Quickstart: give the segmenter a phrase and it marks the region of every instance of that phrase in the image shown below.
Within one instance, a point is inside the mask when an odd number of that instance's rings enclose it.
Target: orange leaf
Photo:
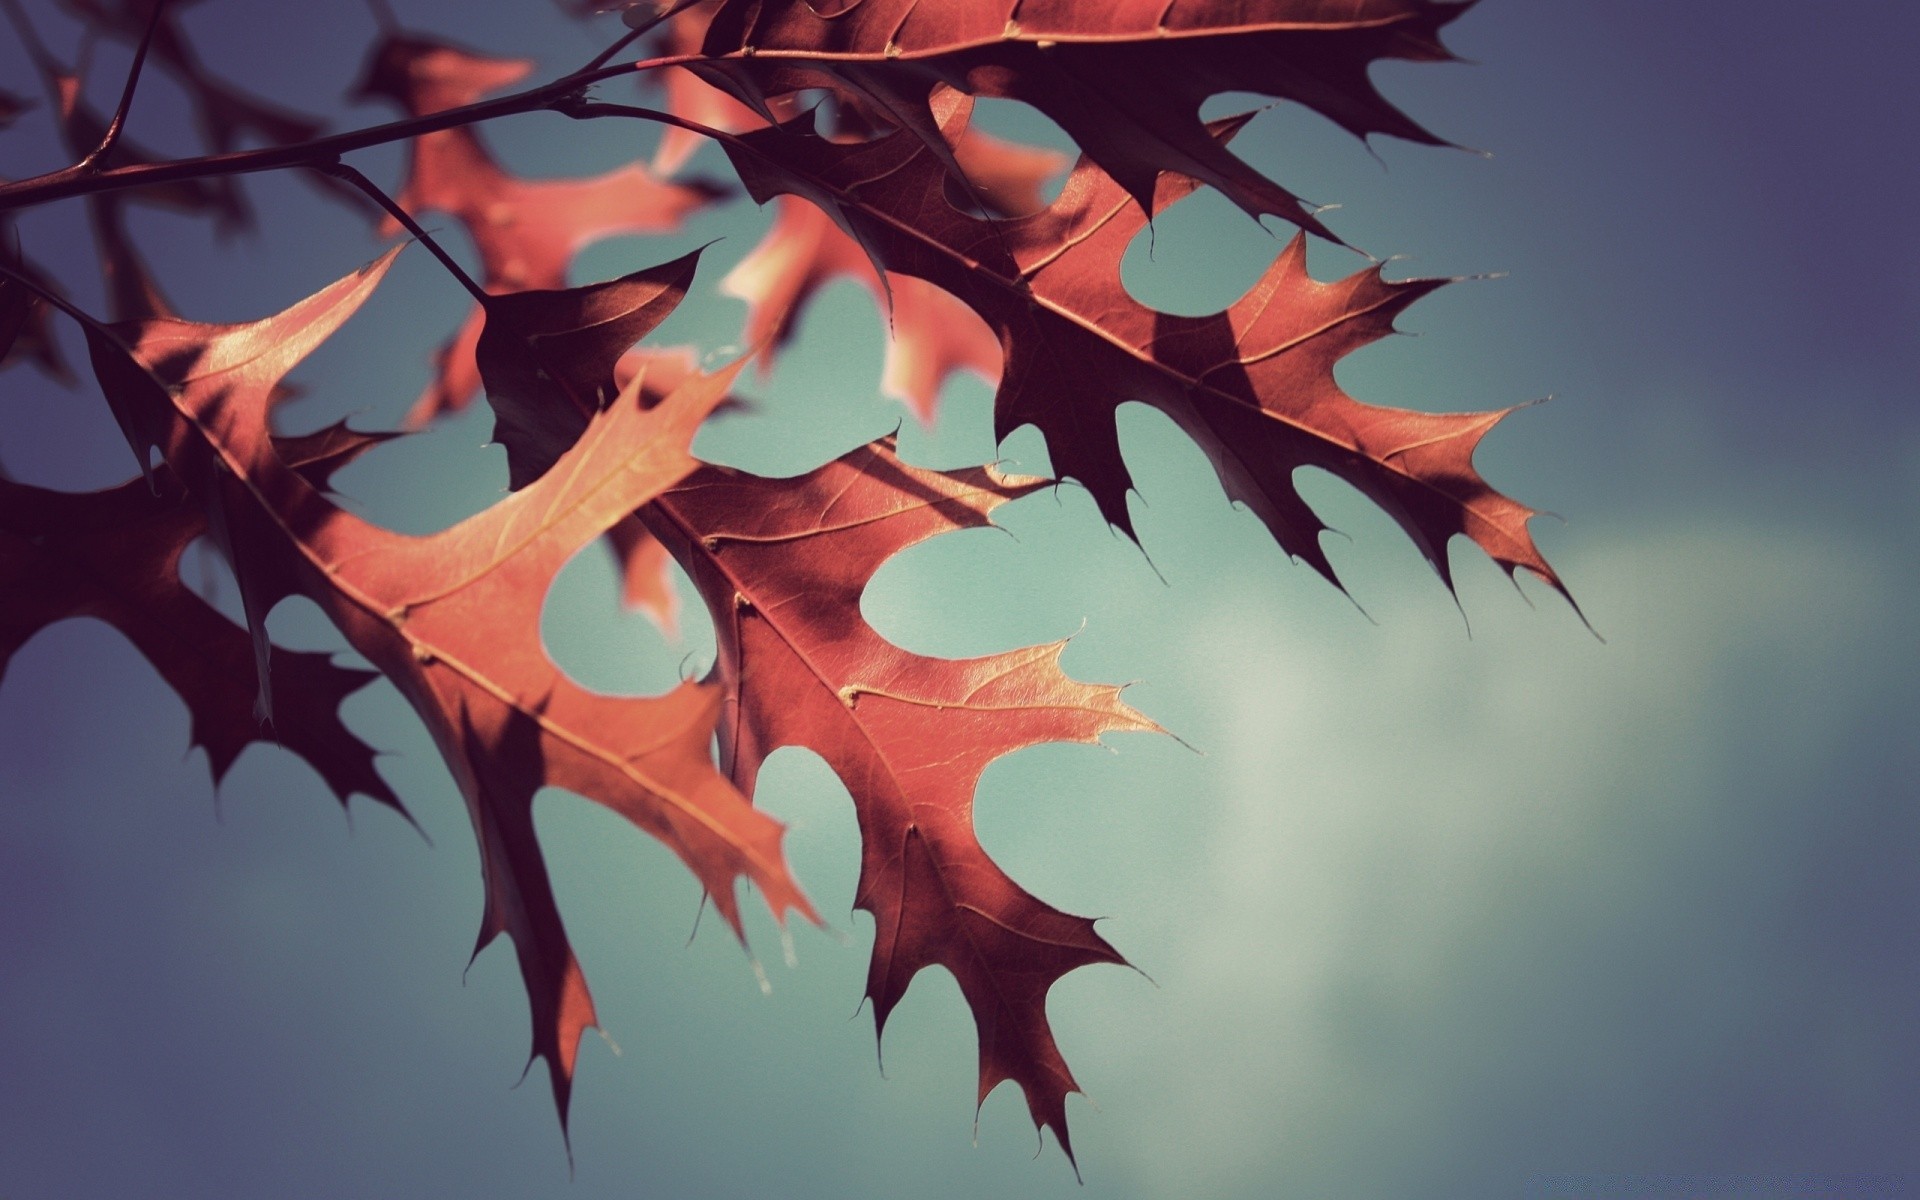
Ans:
[[[547,658],[538,631],[540,607],[555,575],[575,552],[693,468],[686,449],[702,418],[724,399],[728,376],[696,376],[649,410],[632,385],[592,421],[546,476],[491,508],[435,536],[409,537],[379,529],[341,510],[284,460],[268,433],[268,412],[281,378],[362,304],[392,260],[392,255],[263,321],[223,327],[159,319],[87,331],[96,372],[137,449],[156,444],[199,505],[233,566],[255,629],[275,602],[295,592],[313,599],[357,650],[393,682],[427,724],[466,801],[486,875],[486,910],[475,952],[503,932],[512,938],[531,1003],[534,1055],[547,1059],[563,1127],[579,1037],[594,1021],[592,1004],[557,911],[533,826],[532,801],[542,786],[562,786],[619,813],[669,846],[688,864],[737,934],[741,927],[734,880],[743,875],[759,888],[773,915],[814,914],[784,865],[780,824],[754,809],[712,764],[709,747],[721,697],[718,688],[689,681],[660,698],[603,697],[572,684]]]
[[[1064,642],[960,661],[919,656],[886,641],[860,617],[861,593],[883,562],[909,546],[952,530],[988,526],[993,508],[1050,484],[986,467],[940,473],[906,465],[887,437],[795,479],[771,479],[706,465],[642,509],[642,519],[682,562],[707,601],[719,635],[718,677],[728,690],[731,711],[720,727],[721,750],[738,785],[750,793],[765,757],[784,744],[806,746],[822,756],[850,789],[864,847],[856,904],[876,920],[867,988],[879,1032],[917,972],[936,963],[951,970],[974,1013],[979,1036],[979,1101],[1005,1079],[1021,1085],[1036,1124],[1051,1128],[1071,1158],[1064,1097],[1078,1089],[1048,1029],[1044,998],[1055,979],[1082,965],[1124,961],[1085,918],[1058,911],[1025,891],[989,859],[974,835],[971,804],[980,775],[992,760],[1025,746],[1060,741],[1097,742],[1102,733],[1158,729],[1120,700],[1120,688],[1071,681],[1057,665]]]

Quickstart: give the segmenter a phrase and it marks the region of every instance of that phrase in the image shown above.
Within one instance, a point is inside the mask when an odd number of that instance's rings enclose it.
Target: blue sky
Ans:
[[[849,912],[858,851],[847,799],[819,759],[786,750],[763,773],[759,801],[791,824],[792,862],[833,931],[796,930],[791,969],[770,922],[749,925],[773,991],[714,921],[688,945],[698,890],[668,853],[576,797],[543,796],[536,818],[609,1038],[584,1045],[574,1105],[572,1183],[543,1083],[521,1086],[526,1011],[511,953],[496,947],[460,978],[480,910],[479,872],[459,798],[410,712],[382,686],[347,706],[434,843],[362,801],[344,821],[315,776],[279,750],[252,749],[215,798],[178,703],[119,635],[88,621],[48,629],[13,661],[0,694],[0,1194],[13,1195],[1464,1197],[1543,1195],[1554,1176],[1594,1172],[1653,1195],[1712,1175],[1764,1196],[1769,1182],[1920,1180],[1909,1132],[1920,1116],[1920,892],[1912,596],[1920,518],[1915,179],[1900,138],[1920,114],[1902,80],[1920,17],[1896,6],[1487,0],[1449,31],[1467,65],[1381,67],[1383,90],[1436,131],[1493,157],[1382,142],[1369,152],[1309,115],[1270,111],[1236,145],[1403,274],[1500,274],[1422,300],[1393,339],[1342,364],[1341,382],[1367,401],[1457,410],[1555,397],[1502,425],[1478,460],[1497,487],[1566,518],[1535,526],[1604,642],[1554,597],[1456,546],[1459,608],[1386,519],[1334,483],[1310,480],[1354,604],[1283,557],[1251,517],[1226,506],[1201,455],[1145,409],[1122,413],[1146,561],[1070,489],[1003,509],[1004,535],[959,533],[903,555],[876,579],[865,612],[889,637],[926,654],[969,655],[1073,635],[1065,666],[1081,679],[1139,681],[1129,698],[1203,753],[1145,735],[1020,752],[987,771],[978,806],[985,845],[1029,889],[1101,926],[1146,974],[1089,968],[1055,987],[1049,1011],[1092,1101],[1069,1103],[1085,1190],[1006,1088],[987,1102],[973,1143],[972,1027],[950,979],[924,976],[890,1023],[882,1078],[860,996],[870,924]],[[143,214],[138,230],[179,307],[205,320],[265,314],[373,256],[365,226],[291,179],[250,180],[260,232],[224,245],[170,214]],[[882,327],[850,284],[826,295],[751,415],[704,433],[701,453],[762,471],[797,472],[894,427],[901,410],[877,395]],[[294,421],[397,421],[466,301],[425,254],[408,253],[364,315],[314,358]],[[208,0],[186,14],[206,60],[241,83],[349,124],[377,118],[339,100],[375,27],[353,4],[261,18],[246,0]],[[711,659],[701,630],[671,645],[615,605],[610,564],[596,548],[568,567],[542,619],[555,658],[591,687],[656,691]],[[364,513],[408,530],[438,528],[500,495],[506,469],[477,412],[368,458],[340,478]],[[1249,284],[1279,244],[1211,195],[1171,211],[1128,262],[1128,287],[1169,311],[1212,311]],[[0,379],[0,462],[22,480],[77,489],[125,477],[125,447],[98,399],[14,369]],[[672,237],[611,241],[580,259],[582,282],[666,259],[722,234],[664,339],[731,354],[742,308],[709,288],[757,239],[764,217],[743,202]],[[510,14],[394,0],[407,23],[564,70],[597,42],[536,4]],[[529,116],[488,130],[506,160],[529,173],[587,172],[645,152],[650,134]],[[909,461],[950,467],[993,457],[986,388],[954,383],[937,428],[901,430]],[[27,249],[93,298],[78,211],[45,211],[21,223]],[[190,151],[179,96],[158,76],[142,92],[133,132],[165,150]],[[33,117],[0,138],[0,172],[17,177],[59,161]],[[303,647],[339,644],[299,602],[274,614],[274,630]],[[1045,448],[1028,430],[999,452],[1039,471]],[[102,46],[96,90],[109,105],[124,52]],[[0,80],[32,90],[22,57],[0,38]],[[391,183],[398,158],[376,150],[356,161]],[[1316,246],[1322,277],[1364,262]],[[996,108],[982,119],[1039,137],[1032,122]]]

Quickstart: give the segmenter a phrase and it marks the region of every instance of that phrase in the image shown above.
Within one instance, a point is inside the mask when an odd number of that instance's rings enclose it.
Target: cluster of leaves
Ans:
[[[61,0],[90,30],[140,47],[119,112],[104,120],[10,2],[74,166],[0,186],[0,212],[75,197],[87,206],[107,285],[107,320],[83,312],[12,246],[0,291],[0,354],[58,380],[73,375],[47,322],[62,310],[82,328],[93,374],[146,477],[84,496],[0,480],[0,664],[49,622],[90,615],[120,627],[185,701],[218,780],[248,743],[271,739],[310,762],[344,804],[355,792],[404,812],[337,708],[374,673],[271,644],[263,620],[283,597],[307,596],[424,720],[466,800],[486,874],[479,948],[505,933],[514,944],[563,1125],[578,1042],[595,1012],[557,910],[531,817],[536,790],[558,785],[613,809],[675,850],[738,934],[738,882],[748,880],[776,918],[817,918],[782,857],[782,827],[752,803],[760,765],[782,745],[814,749],[847,785],[864,843],[856,903],[876,924],[866,992],[881,1028],[918,971],[939,964],[956,977],[978,1025],[980,1097],[1010,1079],[1070,1155],[1064,1098],[1078,1088],[1047,1027],[1048,988],[1080,965],[1124,961],[1087,920],[1033,897],[988,858],[972,830],[972,795],[986,765],[1016,748],[1156,727],[1108,687],[1066,677],[1056,643],[960,661],[925,657],[892,645],[861,618],[862,590],[891,556],[1054,482],[981,467],[941,472],[909,465],[886,438],[791,479],[696,462],[687,447],[741,366],[703,375],[692,352],[639,346],[693,285],[699,254],[584,287],[565,284],[575,252],[608,234],[667,231],[729,189],[682,175],[700,138],[716,140],[750,196],[777,209],[767,238],[722,284],[749,303],[745,340],[768,367],[821,286],[844,275],[866,284],[894,331],[883,387],[928,417],[947,376],[966,369],[995,382],[995,436],[1036,425],[1058,476],[1086,487],[1108,523],[1132,535],[1115,410],[1129,400],[1161,408],[1207,452],[1228,495],[1256,512],[1285,551],[1334,579],[1294,472],[1317,466],[1349,482],[1393,515],[1444,579],[1449,539],[1463,533],[1506,569],[1561,585],[1527,534],[1528,509],[1488,487],[1470,458],[1503,411],[1441,415],[1363,405],[1334,383],[1336,361],[1391,331],[1396,314],[1445,281],[1389,281],[1375,268],[1323,283],[1305,271],[1305,235],[1333,238],[1312,211],[1229,149],[1248,116],[1202,122],[1201,102],[1230,90],[1306,104],[1355,134],[1434,140],[1376,93],[1367,71],[1379,59],[1445,60],[1439,33],[1466,5],[1424,0],[715,0],[626,9],[627,34],[582,70],[516,93],[533,64],[484,56],[386,22],[355,93],[396,106],[398,122],[341,135],[224,84],[198,61],[165,0]],[[331,473],[391,437],[335,425],[297,437],[274,432],[286,375],[370,296],[397,250],[264,320],[216,326],[176,316],[127,233],[125,204],[162,204],[228,226],[249,219],[239,173],[302,167],[334,196],[427,243],[476,300],[470,317],[442,345],[409,423],[419,427],[484,395],[508,458],[512,496],[439,535],[406,537],[354,517],[329,498]],[[596,695],[567,680],[542,649],[537,616],[552,579],[579,547],[604,536],[624,559],[629,601],[672,624],[669,558],[687,571],[716,624],[718,657],[709,676],[652,699]],[[1211,317],[1170,316],[1135,301],[1120,284],[1122,254],[1155,214],[1204,186],[1298,231],[1244,298]],[[589,179],[527,180],[501,167],[477,127],[487,118],[538,109],[664,125],[654,158]],[[142,60],[150,55],[186,89],[211,155],[163,162],[120,136]],[[1062,158],[969,129],[978,96],[1024,101],[1054,120],[1083,151],[1055,200],[1041,199]],[[230,622],[180,580],[182,549],[207,536],[239,579],[248,628]],[[406,139],[405,183],[390,198],[340,159],[356,148]],[[469,275],[415,220],[432,211],[463,226],[480,262]],[[663,108],[611,103],[590,86],[631,74],[659,84]],[[29,107],[5,92],[0,122]]]

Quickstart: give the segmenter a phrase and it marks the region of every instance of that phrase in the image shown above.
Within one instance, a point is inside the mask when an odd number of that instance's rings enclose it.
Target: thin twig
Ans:
[[[633,29],[624,34],[583,67],[582,72],[596,70],[603,66],[625,48],[643,35],[644,29]]]
[[[661,11],[641,25],[634,27],[582,68],[580,73],[590,72],[602,67],[624,48],[674,16],[694,5],[699,0],[679,0],[679,2]]]
[[[26,289],[43,302],[61,311],[73,319],[86,330],[103,335],[118,341],[118,336],[105,324],[92,316],[68,298],[5,262],[0,260],[0,281],[10,281]]]
[[[378,204],[406,229],[414,238],[426,247],[476,300],[484,305],[492,298],[405,209],[357,169],[336,160],[328,163],[309,164],[313,170],[343,181],[357,188]]]
[[[672,113],[643,106],[597,101],[579,100],[556,106],[556,110],[570,117],[585,119],[607,116],[618,116],[649,120],[683,129],[721,142],[744,145],[739,138],[730,133]]]
[[[700,55],[677,55],[579,72],[522,92],[415,117],[293,144],[81,173],[70,168],[0,185],[0,212],[26,208],[66,198],[196,179],[314,166],[349,152],[506,116],[546,109],[565,111],[570,100],[594,83],[628,74],[702,60]],[[11,0],[0,0],[0,7],[11,7]]]
[[[121,98],[99,145],[76,165],[77,170],[90,171],[114,148],[120,137],[133,100],[144,62],[156,35],[166,4],[166,0],[152,0],[148,22],[135,52]]]

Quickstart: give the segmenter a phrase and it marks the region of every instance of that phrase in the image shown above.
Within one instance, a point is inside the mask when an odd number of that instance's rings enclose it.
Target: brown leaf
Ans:
[[[1022,216],[1047,207],[1043,187],[1051,178],[1072,164],[1068,156],[1057,151],[1003,140],[971,126],[961,129],[952,150],[965,175],[964,193],[996,216]]]
[[[950,373],[968,369],[991,383],[999,381],[1001,350],[991,331],[969,308],[930,283],[908,276],[891,276],[884,282],[862,249],[816,207],[793,196],[778,197],[774,221],[763,241],[724,278],[721,291],[746,301],[750,308],[742,341],[759,348],[756,356],[762,376],[770,373],[776,355],[797,333],[800,314],[819,290],[840,277],[852,278],[868,288],[891,327],[882,380],[882,392],[904,402],[922,422],[933,421],[940,391]]]
[[[1437,140],[1383,99],[1368,78],[1368,67],[1383,59],[1450,61],[1438,32],[1471,5],[1422,0],[1281,0],[1251,6],[1243,0],[1176,0],[1091,4],[1070,0],[875,0],[825,4],[812,0],[725,0],[712,17],[702,48],[706,60],[687,68],[765,113],[769,99],[811,87],[833,86],[858,95],[940,151],[927,116],[937,85],[1028,103],[1052,118],[1124,191],[1150,212],[1158,174],[1171,170],[1213,186],[1256,218],[1270,212],[1317,234],[1326,232],[1299,199],[1229,153],[1208,133],[1197,115],[1204,100],[1223,92],[1251,92],[1302,103],[1360,137],[1380,132],[1430,144]]]
[[[945,201],[946,171],[940,158],[905,131],[859,145],[841,145],[808,132],[804,120],[740,135],[726,148],[756,199],[797,192],[827,210],[887,269],[929,280],[963,300],[993,327],[1008,356],[994,411],[997,437],[1031,422],[1045,435],[1055,472],[1085,483],[1108,522],[1132,534],[1125,498],[1132,484],[1119,450],[1115,412],[1126,400],[1144,401],[1169,413],[1210,456],[1230,497],[1252,507],[1285,549],[1335,579],[1317,536],[1324,527],[1293,486],[1296,469],[1317,465],[1352,484],[1391,514],[1443,578],[1450,579],[1445,545],[1464,532],[1510,573],[1525,569],[1565,593],[1526,530],[1532,511],[1491,489],[1470,465],[1478,440],[1510,410],[1442,415],[1368,406],[1343,393],[1332,376],[1337,360],[1392,331],[1396,314],[1447,280],[1387,281],[1374,269],[1329,284],[1306,274],[1303,241],[1297,238],[1240,301],[1211,317],[1185,317],[1156,312],[1133,299],[1120,282],[1121,259],[1146,218],[1124,188],[1084,158],[1053,205],[1027,217],[994,222],[962,212]],[[1193,192],[1197,183],[1163,175],[1155,202],[1161,208]],[[948,92],[936,113],[947,127],[966,121],[968,100]],[[1214,122],[1213,135],[1225,141],[1244,119]]]
[[[775,355],[796,334],[801,311],[818,291],[841,276],[859,281],[872,294],[888,325],[889,337],[881,390],[906,404],[926,424],[933,420],[939,394],[949,374],[968,369],[994,385],[999,381],[1002,351],[992,332],[963,304],[925,280],[879,272],[867,254],[818,209],[794,196],[777,198],[775,219],[763,241],[723,280],[722,291],[748,301],[749,313],[743,341],[757,348],[761,374],[770,372]],[[1022,215],[1044,207],[1041,185],[1067,164],[1064,155],[999,139],[967,128],[961,132],[952,151],[967,175],[967,195],[999,215]],[[845,102],[836,109],[843,126],[858,109]]]
[[[484,304],[484,324],[475,346],[475,362],[496,417],[494,437],[507,451],[510,486],[517,490],[541,475],[581,431],[580,414],[599,410],[618,390],[617,367],[624,354],[671,313],[684,297],[697,269],[699,250],[678,259],[607,282],[568,289],[517,291],[491,297]]]
[[[706,465],[642,509],[642,519],[682,562],[706,600],[719,634],[718,676],[729,691],[730,711],[720,728],[722,753],[740,787],[751,794],[761,763],[781,745],[803,745],[822,755],[849,788],[858,814],[864,853],[855,904],[876,920],[867,991],[880,1031],[916,973],[937,963],[952,972],[973,1011],[979,1035],[979,1101],[1008,1078],[1022,1086],[1035,1123],[1052,1129],[1071,1158],[1064,1099],[1077,1088],[1048,1028],[1044,999],[1054,980],[1082,965],[1124,961],[1085,918],[1062,913],[1027,893],[987,857],[974,835],[971,804],[985,766],[1012,750],[1049,741],[1095,742],[1106,732],[1158,729],[1120,700],[1120,688],[1074,682],[1057,667],[1063,642],[967,660],[935,660],[888,643],[860,617],[861,594],[877,568],[906,547],[952,530],[987,526],[997,505],[1049,485],[1049,481],[1003,475],[991,467],[939,473],[904,464],[889,437],[797,478],[773,479]]]
[[[374,672],[336,666],[329,655],[271,647],[271,671],[285,683],[277,721],[268,727],[255,716],[254,660],[248,634],[183,584],[179,559],[189,545],[207,532],[206,516],[189,502],[169,472],[157,474],[158,493],[140,479],[100,492],[80,494],[49,491],[0,478],[0,586],[8,600],[0,609],[0,675],[14,652],[39,630],[59,620],[88,616],[107,622],[124,634],[185,702],[191,722],[191,744],[205,748],[216,786],[248,744],[276,742],[309,762],[344,806],[353,793],[363,794],[406,815],[400,801],[374,768],[375,753],[339,722],[340,702],[378,676]]]
[[[680,68],[667,68],[657,73],[670,112],[713,129],[734,132],[756,127],[764,123],[758,114],[726,92],[707,83],[694,73]],[[698,54],[716,5],[712,0],[706,0],[674,14],[665,24],[652,49],[659,56]],[[706,139],[702,135],[678,126],[663,127],[652,163],[653,170],[663,178],[678,173]]]
[[[480,844],[487,905],[475,953],[503,932],[512,938],[530,998],[534,1056],[547,1059],[563,1128],[579,1037],[594,1021],[592,1004],[557,911],[533,826],[532,801],[541,787],[560,786],[610,808],[667,844],[686,862],[738,934],[741,928],[734,879],[749,878],[778,919],[790,910],[814,917],[781,858],[781,825],[754,809],[712,765],[709,748],[721,696],[717,687],[689,682],[658,698],[609,697],[587,692],[561,674],[541,647],[538,614],[553,577],[575,552],[693,467],[685,449],[703,417],[725,397],[726,377],[698,377],[648,411],[630,387],[592,422],[549,474],[479,515],[429,538],[407,537],[374,527],[336,507],[283,459],[267,431],[268,408],[283,376],[359,307],[391,262],[392,255],[263,321],[224,327],[161,319],[87,331],[97,375],[136,443],[157,444],[204,513],[232,564],[254,623],[284,595],[306,594],[404,695],[427,725],[462,791]]]
[[[674,569],[671,556],[638,519],[631,517],[608,530],[608,543],[622,569],[622,603],[629,609],[646,613],[670,639],[678,636],[679,599],[674,584]],[[624,354],[614,366],[617,387],[639,386],[642,406],[650,408],[697,374],[697,356],[689,346],[660,349],[633,349]],[[731,396],[714,409],[717,416],[748,409],[748,402]]]
[[[620,565],[622,583],[621,596],[625,607],[646,613],[667,636],[676,637],[678,632],[679,599],[673,585],[672,560],[664,546],[636,519],[628,519],[613,526],[608,532],[610,547]]]
[[[991,509],[1050,481],[1003,476],[989,467],[943,474],[906,466],[887,438],[796,479],[769,479],[708,465],[637,511],[638,520],[689,571],[715,618],[721,652],[715,671],[734,708],[718,730],[723,754],[741,791],[751,792],[761,761],[782,744],[806,745],[822,755],[848,785],[859,813],[865,849],[858,905],[876,916],[876,950],[867,988],[881,1026],[919,969],[938,963],[953,971],[975,1012],[981,1043],[979,1101],[1006,1078],[1020,1082],[1037,1125],[1052,1128],[1071,1157],[1063,1099],[1077,1088],[1046,1026],[1044,998],[1054,979],[1081,964],[1123,961],[1085,919],[1057,911],[1023,891],[983,854],[971,829],[973,786],[988,763],[1011,750],[1048,741],[1096,741],[1103,731],[1157,729],[1119,700],[1119,689],[1075,683],[1057,669],[1060,644],[958,662],[915,656],[884,641],[860,618],[859,596],[875,570],[897,551],[951,529],[987,525]],[[542,381],[545,391],[523,399],[548,405],[556,445],[587,425],[593,404],[577,390]],[[561,471],[541,463],[535,445],[528,467],[543,483]],[[631,555],[651,551],[646,541],[618,533]]]

